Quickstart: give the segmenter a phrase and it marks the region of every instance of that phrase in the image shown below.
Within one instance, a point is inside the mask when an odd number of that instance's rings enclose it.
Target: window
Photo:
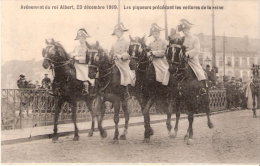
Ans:
[[[235,67],[239,67],[240,66],[239,63],[239,58],[237,56],[235,59],[234,65]]]
[[[223,65],[223,58],[221,57],[219,57],[219,67],[222,67]]]
[[[232,66],[232,58],[231,57],[227,57],[227,64],[228,66]]]
[[[255,65],[254,58],[251,58],[249,60],[250,64],[250,68],[254,63]]]
[[[242,78],[244,82],[248,80],[248,72],[247,71],[243,71],[242,74]]]
[[[235,70],[235,75],[233,75],[237,78],[240,78],[240,74],[239,70]]]
[[[243,67],[247,67],[247,59],[248,58],[244,57],[242,59],[242,65]]]

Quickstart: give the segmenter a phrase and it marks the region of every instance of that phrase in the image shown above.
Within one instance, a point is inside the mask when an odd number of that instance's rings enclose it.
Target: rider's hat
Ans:
[[[154,23],[151,25],[149,37],[152,36],[153,32],[159,32],[163,30],[164,30],[164,29],[160,27],[155,23]]]
[[[75,39],[75,40],[79,40],[81,38],[89,38],[90,36],[84,28],[82,28],[78,30],[77,35]]]
[[[113,35],[115,35],[115,32],[118,30],[124,32],[128,31],[128,29],[126,29],[124,25],[122,24],[124,23],[120,23],[116,25],[115,24],[114,30],[112,34]]]
[[[18,77],[23,78],[26,76],[24,74],[19,74],[21,75]]]
[[[180,21],[180,25],[178,27],[178,31],[183,31],[185,29],[190,29],[193,25],[193,24],[189,22],[189,21],[185,19],[181,19]]]

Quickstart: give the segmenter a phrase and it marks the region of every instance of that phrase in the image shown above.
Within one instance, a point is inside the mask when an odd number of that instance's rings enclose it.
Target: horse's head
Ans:
[[[147,56],[147,54],[146,56],[148,50],[147,49],[147,45],[145,43],[145,36],[141,37],[143,38],[138,37],[132,38],[130,35],[129,37],[130,39],[129,54],[131,58],[130,64],[130,68],[133,70],[136,69],[139,64],[137,63],[146,60]]]
[[[96,78],[100,68],[106,67],[106,64],[104,63],[110,62],[110,60],[107,52],[101,47],[100,47],[98,42],[94,45],[92,50],[88,51],[87,60],[86,60],[88,64],[89,68],[89,75],[88,75],[90,79],[92,79]]]
[[[45,40],[46,44],[46,46],[47,47],[43,48],[42,55],[44,59],[42,66],[46,69],[47,69],[51,66],[59,65],[65,62],[69,59],[69,57],[62,45],[58,42],[53,39],[49,40]]]

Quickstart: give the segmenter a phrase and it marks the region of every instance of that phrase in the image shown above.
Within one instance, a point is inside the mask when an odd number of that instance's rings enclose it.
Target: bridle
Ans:
[[[141,44],[137,42],[132,42],[131,41],[130,46],[133,45],[133,54],[131,56],[132,59],[139,60],[135,63],[137,64],[136,66],[136,70],[143,72],[147,71],[145,70],[147,69],[143,70],[138,67],[142,64],[149,63],[149,60],[144,61],[146,57],[144,56],[146,55],[142,55],[142,57],[140,58],[136,57],[136,51],[135,51],[137,46],[139,46],[138,51],[139,54],[143,54],[143,51],[145,50]],[[143,50],[142,52],[139,52],[139,49],[142,48]]]

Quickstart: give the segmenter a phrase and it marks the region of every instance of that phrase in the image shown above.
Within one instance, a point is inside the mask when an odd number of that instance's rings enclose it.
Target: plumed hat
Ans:
[[[75,39],[76,40],[77,40],[82,37],[85,38],[89,38],[90,37],[86,30],[83,28],[82,28],[78,30],[77,35]]]
[[[118,24],[114,27],[114,31],[113,31],[112,35],[115,35],[115,31],[118,30],[122,31],[123,32],[128,31],[128,29],[126,29],[124,25],[122,24],[124,23],[120,23]]]
[[[178,31],[183,31],[185,29],[190,29],[193,25],[193,24],[189,22],[189,21],[185,19],[181,19],[180,21],[180,25],[178,27]]]
[[[149,37],[153,35],[151,34],[154,32],[159,32],[163,30],[164,30],[164,29],[160,27],[155,23],[154,23],[151,25]]]

